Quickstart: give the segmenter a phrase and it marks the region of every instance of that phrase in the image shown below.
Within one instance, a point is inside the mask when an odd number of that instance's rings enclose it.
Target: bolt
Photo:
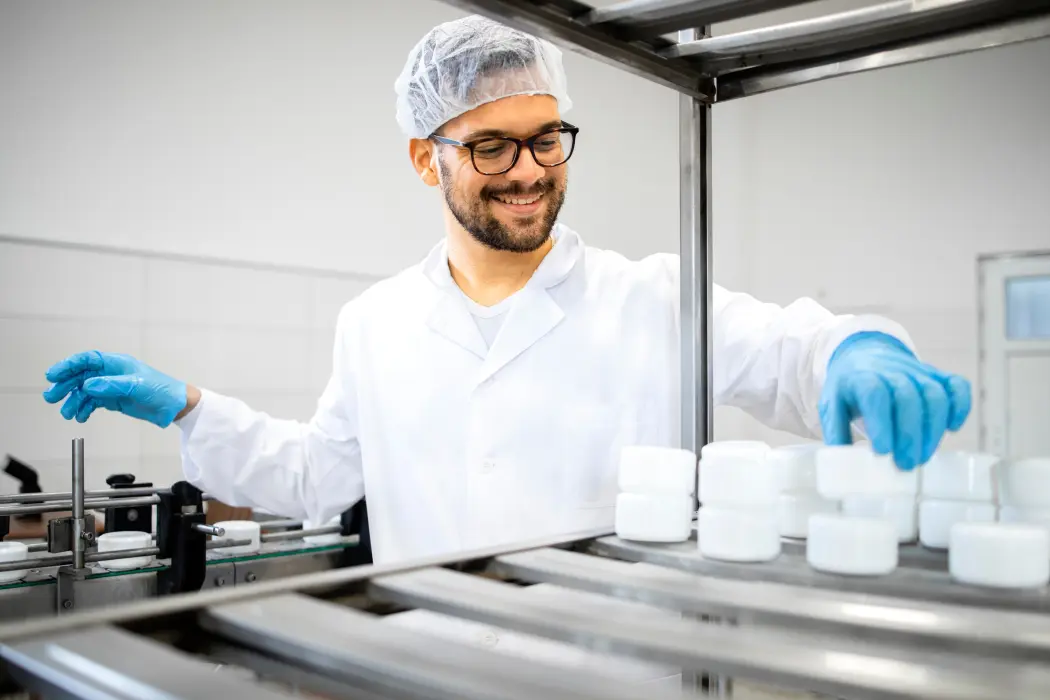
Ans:
[[[252,572],[248,572],[245,577],[246,582],[251,583],[256,581],[257,579],[257,575]]]
[[[82,537],[85,541],[90,542],[95,539],[95,534],[89,531],[85,531],[82,533]]]
[[[215,580],[215,584],[217,587],[221,587],[225,585],[225,578],[223,577],[217,577]]]
[[[129,510],[126,515],[128,522],[134,522],[138,520],[139,515],[136,510]]]
[[[73,606],[73,601],[71,600],[65,599],[67,600],[63,600],[62,607],[67,610],[72,608]]]

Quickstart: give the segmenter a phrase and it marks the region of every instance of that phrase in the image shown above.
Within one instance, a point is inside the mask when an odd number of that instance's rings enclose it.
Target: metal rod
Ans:
[[[74,560],[72,554],[62,554],[51,557],[29,558],[23,560],[0,563],[0,572],[23,570],[38,569],[68,565]],[[115,551],[100,553],[96,552],[84,553],[84,562],[97,562],[117,559],[147,556],[156,556],[159,552],[159,548],[155,547]]]
[[[936,39],[917,40],[886,49],[878,49],[834,61],[820,60],[783,65],[775,68],[756,68],[729,73],[719,78],[718,99],[723,102],[770,91],[847,75],[953,56],[1004,46],[1043,39],[1050,37],[1050,15],[1042,17],[1019,20],[983,29]]]
[[[47,493],[23,494],[12,494],[0,496],[0,504],[26,504],[50,501],[69,501],[72,497],[72,492],[51,492]],[[135,487],[123,489],[108,489],[85,491],[85,498],[96,498],[126,496],[145,496],[168,492],[170,488],[146,487]]]
[[[219,539],[211,540],[206,543],[206,550],[238,546],[243,546],[251,544],[253,540],[245,538],[247,539],[233,539],[229,540],[223,539]]]
[[[267,533],[261,534],[261,541],[266,542],[283,541],[299,539],[306,537],[340,533],[341,529],[341,525],[332,525],[324,527],[300,530],[296,530],[281,532]]]
[[[679,43],[665,50],[664,55],[677,58],[690,57],[702,59],[704,70],[719,73],[723,70],[835,55],[844,56],[894,43],[934,36],[944,36],[955,30],[974,28],[993,20],[1003,21],[1014,18],[1023,12],[1048,8],[1047,0],[1019,0],[1005,4],[1000,0],[940,0],[936,2],[916,3],[911,0],[895,0],[883,4],[770,27]]]
[[[627,0],[607,7],[596,9],[579,18],[580,23],[591,26],[610,24],[632,36],[640,37],[661,35],[691,27],[708,25],[802,4],[812,0]]]
[[[197,524],[192,527],[197,531],[209,535],[220,537],[225,536],[225,528],[211,525],[201,524]]]
[[[67,511],[72,510],[72,501],[56,501],[39,504],[16,506],[0,506],[0,516],[16,516],[42,513]],[[159,504],[159,498],[155,496],[150,497],[83,500],[83,506],[84,510],[102,510],[113,508],[133,507]]]
[[[293,519],[280,519],[282,520],[263,521],[260,523],[263,530],[271,530],[288,529],[302,527],[304,521]]]
[[[711,121],[710,106],[692,98],[681,96],[679,121],[680,133],[680,287],[681,329],[681,446],[699,455],[701,447],[710,441],[712,433],[711,342],[710,325],[712,280],[711,275],[711,191],[710,187],[711,145],[710,133]],[[701,29],[682,32],[683,39],[696,36],[707,30]]]
[[[84,568],[86,544],[84,538],[85,521],[84,516],[85,503],[84,493],[85,489],[84,456],[84,438],[74,438],[72,448],[72,500],[71,545],[73,566],[77,569]]]

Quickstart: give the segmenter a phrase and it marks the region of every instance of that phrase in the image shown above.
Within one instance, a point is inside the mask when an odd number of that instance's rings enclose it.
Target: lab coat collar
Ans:
[[[443,241],[434,247],[421,266],[422,272],[437,288],[436,300],[427,317],[427,325],[437,333],[467,350],[483,361],[477,379],[479,384],[489,378],[558,325],[564,317],[564,313],[547,290],[563,281],[575,267],[583,249],[578,234],[559,224],[552,230],[553,246],[518,296],[492,347],[488,348],[451,275],[448,265],[447,243]]]

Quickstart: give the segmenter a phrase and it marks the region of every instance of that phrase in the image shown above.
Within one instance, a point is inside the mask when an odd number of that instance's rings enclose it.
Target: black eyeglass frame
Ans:
[[[546,168],[563,166],[571,157],[574,152],[579,128],[573,125],[563,121],[561,126],[549,129],[525,139],[518,139],[507,136],[488,136],[466,142],[462,142],[433,134],[429,137],[438,143],[468,149],[470,153],[472,166],[480,174],[488,176],[496,176],[508,172],[514,168],[520,156],[522,146],[527,145],[536,163]],[[514,156],[509,166],[498,172],[490,173],[482,172],[475,160],[475,148],[478,144],[498,140],[514,143],[515,149]],[[539,139],[554,133],[569,133],[572,137],[570,152],[559,163],[548,165],[541,163],[534,149],[535,142]]]

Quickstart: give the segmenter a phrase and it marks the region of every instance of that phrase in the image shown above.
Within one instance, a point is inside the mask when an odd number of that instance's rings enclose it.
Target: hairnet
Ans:
[[[541,94],[555,96],[562,114],[571,107],[561,51],[551,43],[479,16],[471,16],[436,26],[415,46],[395,84],[397,99],[397,120],[403,132],[411,138],[426,138],[443,124],[460,115],[483,104],[509,96]]]

